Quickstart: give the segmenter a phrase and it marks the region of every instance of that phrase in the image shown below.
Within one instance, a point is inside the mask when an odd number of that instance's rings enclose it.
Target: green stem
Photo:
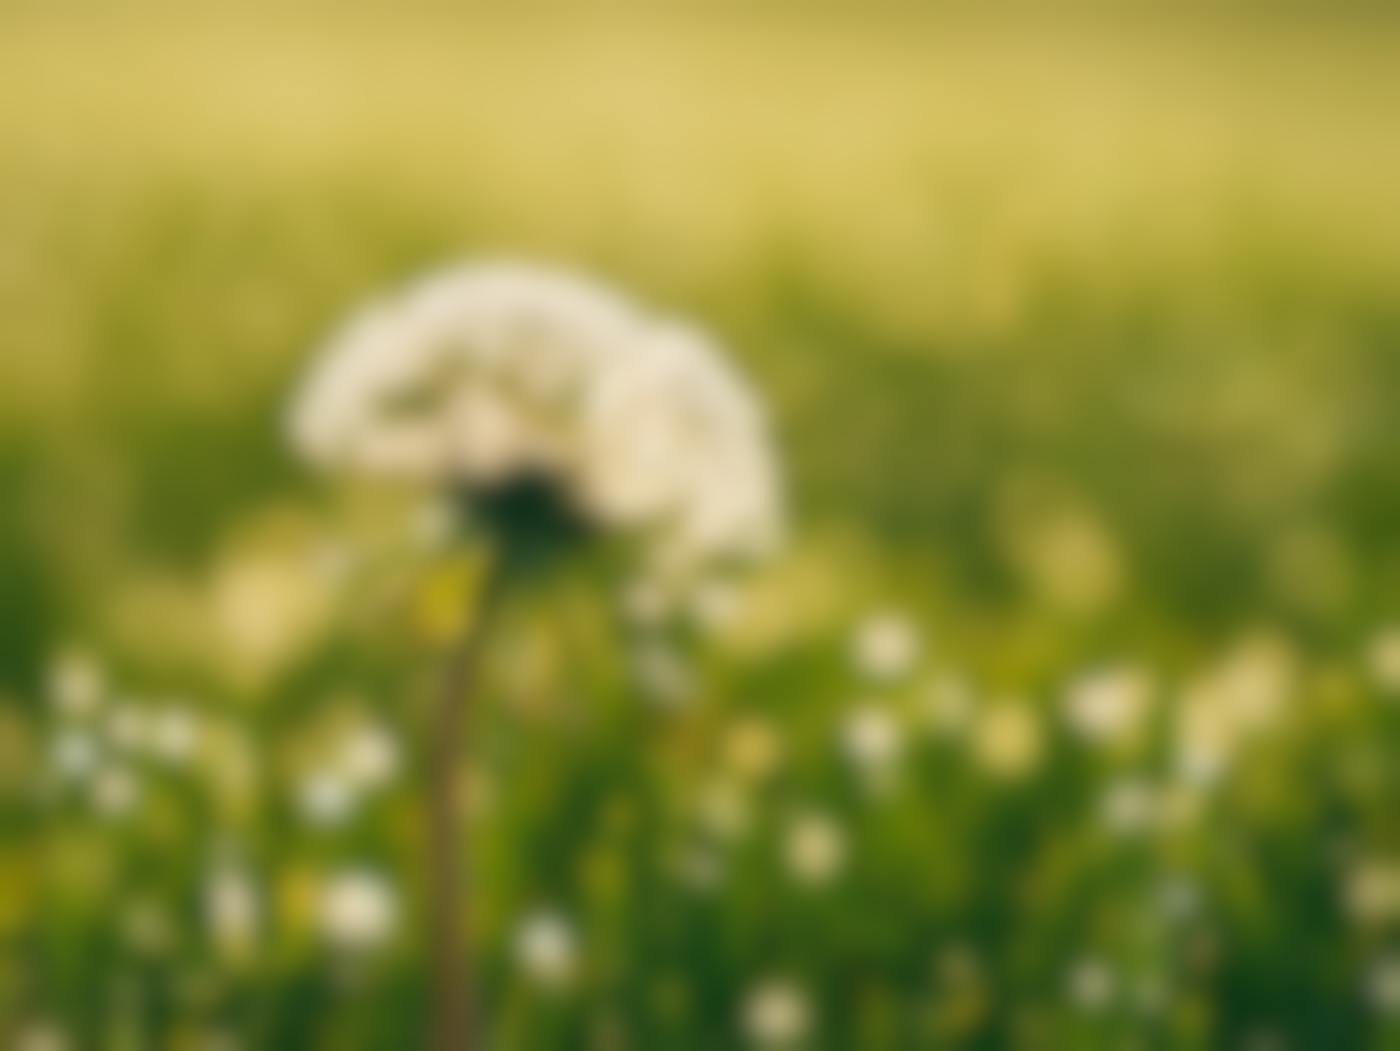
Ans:
[[[435,1051],[466,1051],[475,1046],[475,1006],[472,995],[470,916],[471,843],[462,812],[461,761],[469,743],[471,702],[479,677],[479,665],[487,630],[500,598],[504,577],[502,558],[490,558],[477,599],[477,609],[446,661],[439,689],[428,754],[428,915],[433,987],[431,1046]]]

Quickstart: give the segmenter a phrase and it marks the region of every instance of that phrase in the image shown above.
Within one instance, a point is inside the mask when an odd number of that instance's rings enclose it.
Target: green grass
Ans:
[[[573,262],[712,327],[728,341],[772,406],[793,491],[795,551],[758,580],[739,630],[699,647],[700,703],[674,713],[640,701],[598,598],[566,592],[515,623],[476,762],[495,802],[478,827],[483,995],[502,1047],[732,1047],[738,1003],[764,973],[798,975],[820,1008],[819,1047],[1229,1047],[1272,1031],[1299,1047],[1397,1046],[1361,989],[1394,930],[1344,915],[1344,886],[1362,859],[1396,857],[1396,710],[1367,677],[1364,645],[1400,608],[1400,451],[1393,409],[1400,400],[1400,25],[1383,13],[1047,13],[535,11],[523,15],[188,13],[139,12],[0,13],[0,693],[0,898],[0,1033],[55,1014],[92,1033],[135,1025],[135,1046],[186,1047],[209,1025],[240,1033],[247,1047],[402,1047],[418,1032],[423,980],[411,913],[386,955],[349,979],[323,966],[299,889],[338,861],[372,859],[394,873],[412,904],[419,842],[410,775],[332,835],[307,828],[287,802],[300,762],[354,694],[413,740],[424,656],[402,629],[402,593],[422,556],[403,556],[363,593],[321,595],[297,558],[326,535],[390,549],[384,523],[350,524],[286,455],[279,422],[291,382],[335,318],[374,291],[448,259],[502,253]],[[262,772],[246,798],[209,769],[149,769],[139,818],[104,823],[74,801],[34,802],[54,721],[42,703],[44,667],[73,638],[99,651],[125,694],[188,694],[209,724],[239,735]],[[1298,667],[1287,706],[1184,827],[1119,842],[1093,816],[1105,787],[1130,774],[1172,782],[1175,704],[1249,631],[1281,636]],[[1069,740],[1056,713],[1067,683],[1086,666],[1120,658],[1144,664],[1162,684],[1158,724],[1138,747],[1105,755]],[[982,714],[1014,695],[1038,712],[1046,755],[1029,782],[989,777],[971,737],[929,735],[918,713],[934,679],[969,676]],[[252,961],[232,968],[202,941],[196,889],[211,849],[238,841],[268,885],[270,921]],[[729,784],[723,741],[744,716],[766,719],[787,760],[769,782],[741,790],[756,827],[733,844],[708,844],[693,814],[713,783]],[[569,994],[543,996],[512,965],[508,940],[521,911],[544,900],[568,911],[586,946],[584,976]],[[869,696],[904,714],[909,756],[897,792],[867,799],[835,742],[850,706]],[[904,607],[927,629],[930,652],[914,681],[885,691],[851,672],[847,636],[867,610]],[[850,834],[852,861],[834,889],[797,893],[775,852],[786,816],[806,804],[830,809]],[[289,613],[286,648],[241,634],[232,589],[260,559],[332,608]],[[1086,953],[1107,959],[1128,984],[1161,973],[1167,1006],[1078,1012],[1064,998],[1065,970]],[[145,895],[166,903],[182,935],[178,952],[150,960],[124,942],[120,916]],[[1181,929],[1143,921],[1165,872],[1200,885],[1204,910]],[[674,856],[700,846],[725,861],[720,889],[700,894],[675,877]],[[976,958],[973,980],[948,960]]]

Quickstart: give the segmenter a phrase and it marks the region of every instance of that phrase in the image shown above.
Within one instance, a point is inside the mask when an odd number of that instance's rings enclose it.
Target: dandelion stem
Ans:
[[[471,840],[463,822],[460,765],[470,737],[470,707],[487,630],[503,589],[503,559],[489,559],[476,599],[475,614],[469,617],[460,639],[448,656],[443,670],[429,744],[428,797],[428,907],[429,941],[432,953],[432,1020],[431,1045],[434,1051],[466,1051],[474,1045],[470,921]]]

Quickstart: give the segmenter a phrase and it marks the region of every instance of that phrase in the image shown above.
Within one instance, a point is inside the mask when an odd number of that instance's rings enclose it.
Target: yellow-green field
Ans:
[[[464,580],[461,560],[424,547],[411,500],[345,504],[295,463],[283,444],[284,406],[312,348],[363,298],[447,260],[503,255],[571,263],[709,326],[731,346],[773,411],[792,501],[789,550],[723,602],[714,597],[660,659],[617,624],[614,585],[573,579],[510,612],[490,668],[469,771],[479,1012],[492,1048],[1288,1048],[1400,1048],[1400,21],[1383,10],[1311,13],[1237,10],[1070,12],[602,6],[506,12],[234,9],[0,12],[0,1046],[8,1048],[406,1048],[425,1030],[419,759],[432,644]],[[365,873],[385,929],[348,950],[325,902]],[[909,629],[921,643],[912,667],[883,678],[855,656],[861,638]],[[344,741],[370,741],[358,780],[336,767]]]

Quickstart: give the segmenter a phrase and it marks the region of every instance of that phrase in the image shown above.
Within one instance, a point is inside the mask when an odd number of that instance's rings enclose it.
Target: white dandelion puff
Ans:
[[[1148,714],[1152,700],[1152,684],[1145,672],[1132,666],[1113,666],[1088,672],[1070,686],[1064,701],[1064,717],[1070,729],[1083,740],[1098,745],[1117,743],[1129,738],[1139,730]]]
[[[917,625],[900,611],[889,610],[872,615],[860,624],[855,633],[852,646],[855,665],[863,675],[874,681],[889,682],[903,678],[911,672],[920,655],[921,644]]]
[[[806,993],[797,983],[785,978],[773,977],[764,980],[752,988],[744,1001],[741,1020],[745,1033],[754,1044],[762,1048],[788,1047],[801,1041],[810,1033],[813,1019],[811,1003]]]
[[[523,972],[534,982],[542,986],[556,988],[566,985],[574,976],[578,960],[577,939],[572,925],[561,913],[551,910],[542,910],[523,917],[515,933],[514,946],[516,959]]]
[[[309,461],[333,471],[414,479],[486,500],[519,482],[546,483],[561,504],[593,526],[645,534],[664,562],[689,564],[713,557],[751,556],[772,547],[780,526],[777,477],[762,411],[741,379],[703,332],[654,315],[583,278],[537,266],[486,264],[450,269],[362,312],[329,344],[294,404],[291,421],[292,442]]]
[[[358,953],[371,951],[383,945],[392,935],[396,924],[398,904],[393,888],[383,876],[373,870],[353,868],[334,873],[326,882],[321,891],[319,903],[319,919],[322,936],[331,947],[345,952]]]
[[[848,716],[842,729],[842,744],[847,757],[857,769],[867,773],[876,773],[888,769],[899,757],[904,744],[902,728],[891,712],[877,705],[865,704],[852,711]]]
[[[847,855],[847,841],[843,827],[827,814],[813,811],[797,815],[788,825],[783,844],[783,854],[788,870],[797,881],[810,886],[820,886],[831,882],[843,869]]]

